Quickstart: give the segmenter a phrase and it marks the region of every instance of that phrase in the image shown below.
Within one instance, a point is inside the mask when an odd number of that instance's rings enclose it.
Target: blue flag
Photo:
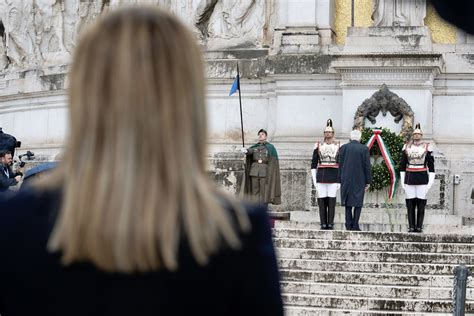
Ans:
[[[239,76],[238,74],[234,81],[230,90],[229,95],[230,96],[236,92],[238,90],[240,90],[240,81]]]

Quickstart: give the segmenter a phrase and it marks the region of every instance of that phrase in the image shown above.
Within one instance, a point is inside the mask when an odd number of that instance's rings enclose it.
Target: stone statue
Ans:
[[[11,63],[15,67],[23,67],[27,65],[36,65],[38,60],[37,56],[38,50],[35,46],[35,32],[33,23],[34,19],[34,10],[32,1],[28,0],[1,0],[1,17],[4,27],[5,44],[6,54]]]
[[[69,54],[72,54],[74,48],[77,40],[78,35],[85,25],[89,23],[100,13],[101,5],[91,1],[69,0],[63,3],[62,13],[63,15],[63,34],[64,46]]]
[[[99,13],[104,3],[101,1],[65,0],[0,0],[0,22],[3,27],[3,40],[0,44],[0,71],[3,67],[5,59],[8,65],[15,69],[34,68],[43,66],[64,64],[68,63],[78,35],[84,24],[94,19]]]
[[[6,38],[4,26],[2,22],[0,20],[0,72],[7,67],[8,67],[9,62],[7,57],[6,46]]]
[[[258,45],[262,41],[265,23],[266,23],[265,9],[266,1],[244,0],[237,2],[230,0],[201,0],[197,7],[195,15],[195,27],[199,30],[202,40],[207,41],[216,46],[240,46],[238,47],[246,46],[250,47]],[[222,43],[218,43],[220,39]]]
[[[365,119],[368,119],[372,124],[376,124],[376,118],[381,111],[384,117],[389,112],[394,118],[395,123],[399,123],[403,118],[403,123],[401,131],[401,135],[408,141],[412,135],[414,114],[411,108],[404,100],[394,93],[389,90],[387,86],[384,83],[381,88],[369,98],[364,101],[358,108],[355,114],[353,129],[361,129],[365,127]]]
[[[272,7],[275,0],[262,1],[258,0],[244,0],[240,1],[226,0],[101,0],[94,1],[70,0],[0,0],[0,37],[4,40],[0,41],[0,71],[7,69],[33,69],[46,66],[63,65],[69,63],[78,35],[85,25],[94,20],[101,11],[126,5],[139,4],[146,4],[161,7],[174,13],[195,30],[196,34],[205,44],[207,49],[216,49],[232,47],[258,47],[265,41],[271,12],[268,8]]]
[[[374,22],[374,26],[379,27],[396,27],[419,26],[424,26],[424,19],[426,15],[426,0],[374,0],[374,11],[372,15],[372,19]]]
[[[57,0],[36,0],[36,10],[34,17],[35,41],[35,47],[38,47],[40,56],[43,62],[48,63],[63,63],[67,62],[69,55],[64,45],[63,32],[63,26],[62,3]]]

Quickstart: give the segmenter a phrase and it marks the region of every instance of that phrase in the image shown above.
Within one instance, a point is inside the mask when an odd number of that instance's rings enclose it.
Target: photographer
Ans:
[[[0,153],[0,193],[4,193],[8,190],[10,186],[15,186],[21,180],[22,174],[18,173],[14,173],[11,168],[12,162],[13,164],[12,153],[8,150],[1,150]]]
[[[21,146],[21,142],[17,141],[17,139],[13,136],[9,134],[3,132],[3,130],[0,126],[0,151],[3,150],[8,150],[11,154],[13,158],[15,154],[15,148],[19,148]]]

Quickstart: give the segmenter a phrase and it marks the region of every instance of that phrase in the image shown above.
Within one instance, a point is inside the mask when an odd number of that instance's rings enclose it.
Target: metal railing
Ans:
[[[460,265],[454,269],[454,277],[453,300],[453,316],[464,316],[465,314],[466,288],[467,286],[467,280],[470,273],[469,269],[464,265]]]

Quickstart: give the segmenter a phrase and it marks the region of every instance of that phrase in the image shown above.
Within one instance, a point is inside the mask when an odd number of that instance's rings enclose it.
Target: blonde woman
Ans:
[[[204,74],[200,51],[191,34],[176,18],[151,8],[135,7],[116,11],[102,18],[86,32],[78,44],[70,71],[69,105],[70,127],[63,161],[55,173],[31,190],[26,190],[0,206],[0,312],[1,316],[16,315],[283,315],[276,261],[265,207],[243,206],[215,188],[206,175],[206,123]]]

